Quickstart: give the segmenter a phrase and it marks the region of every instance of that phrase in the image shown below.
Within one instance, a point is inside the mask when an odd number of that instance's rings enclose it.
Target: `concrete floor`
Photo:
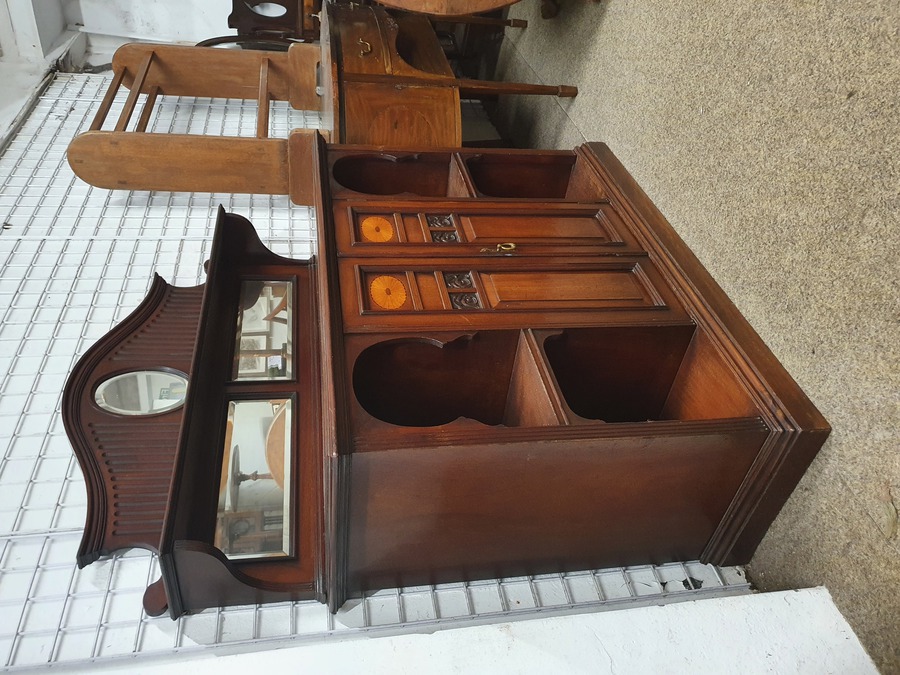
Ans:
[[[529,20],[527,30],[508,29],[499,67],[505,79],[579,86],[578,98],[520,97],[500,102],[500,122],[522,147],[571,148],[587,139],[607,142],[834,427],[832,435],[759,548],[750,568],[753,581],[764,590],[825,585],[883,672],[900,672],[900,537],[896,513],[900,502],[900,222],[900,5],[894,0],[710,0],[690,2],[670,0],[564,0],[559,17],[542,21],[539,0],[524,0],[510,9],[510,16]]]

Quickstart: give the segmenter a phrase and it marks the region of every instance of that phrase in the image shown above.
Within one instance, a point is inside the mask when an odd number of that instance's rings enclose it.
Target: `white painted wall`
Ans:
[[[130,0],[0,0],[0,73],[4,87],[0,87],[0,137],[4,134],[41,79],[48,66],[62,55],[63,44],[68,48],[72,43],[72,36],[82,37],[69,52],[71,64],[79,68],[87,63],[98,65],[109,63],[116,49],[126,42],[139,41],[174,42],[193,44],[207,38],[236,32],[226,26],[232,3],[227,0],[155,0],[134,3]]]
[[[18,52],[9,9],[6,1],[0,1],[0,60],[15,58],[18,56]]]
[[[151,41],[195,43],[203,39],[235,32],[227,27],[227,18],[231,10],[231,2],[227,0],[154,0],[150,2],[133,2],[129,0],[63,0],[63,11],[67,22],[71,25],[80,25],[89,34],[122,38],[126,41],[142,40]]]
[[[62,8],[61,0],[0,0],[0,94],[0,146],[12,130],[12,126],[23,108],[35,93],[45,74],[54,62],[62,56],[71,42]]]
[[[39,45],[43,56],[49,54],[62,40],[67,27],[63,12],[61,0],[31,0],[33,11],[33,18],[36,28]]]
[[[3,60],[17,60],[29,62],[40,62],[63,40],[65,29],[65,22],[62,9],[61,0],[2,0],[3,7],[0,11],[0,23],[5,23],[6,27],[0,30],[0,39],[3,49]]]

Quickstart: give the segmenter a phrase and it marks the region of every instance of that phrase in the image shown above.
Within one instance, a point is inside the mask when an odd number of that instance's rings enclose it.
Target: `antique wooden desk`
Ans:
[[[271,100],[286,100],[296,109],[321,110],[323,133],[337,142],[406,147],[456,147],[461,145],[460,93],[471,97],[487,94],[548,94],[574,97],[578,90],[573,87],[457,79],[448,64],[429,20],[423,15],[401,14],[394,18],[382,7],[327,3],[321,12],[321,45],[293,44],[288,52],[242,51],[168,45],[128,44],[117,50],[113,60],[114,77],[89,131],[77,136],[68,148],[68,160],[75,174],[94,186],[117,189],[290,194],[297,203],[312,204],[305,171],[291,166],[288,139],[269,137],[269,109]],[[259,102],[255,138],[146,132],[159,95],[247,99]],[[130,91],[113,129],[103,128],[121,86]],[[133,119],[141,96],[144,101],[137,119]]]
[[[575,569],[696,559],[719,564],[745,564],[830,431],[829,426],[605,145],[588,143],[572,152],[403,149],[330,145],[308,134],[299,136],[317,214],[319,250],[311,261],[290,260],[268,253],[245,218],[220,212],[205,287],[175,288],[158,279],[143,305],[80,359],[66,386],[62,415],[88,484],[89,515],[78,559],[81,566],[119,547],[142,546],[160,553],[162,577],[144,596],[148,612],[179,614],[213,606],[317,597],[335,611],[351,594],[367,589]]]

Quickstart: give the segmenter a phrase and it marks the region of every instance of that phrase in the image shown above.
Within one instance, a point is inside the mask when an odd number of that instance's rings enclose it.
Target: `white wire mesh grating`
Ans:
[[[0,433],[0,667],[21,668],[151,657],[199,649],[258,649],[288,640],[320,640],[366,633],[388,634],[554,613],[578,612],[750,591],[741,570],[690,563],[605,570],[378,591],[347,603],[335,617],[317,602],[216,609],[178,619],[146,617],[141,608],[143,590],[160,575],[155,555],[137,550],[122,552],[77,571],[74,563],[87,509],[84,483],[63,429],[60,413],[61,390],[72,365],[85,350],[120,321],[145,297],[155,271],[175,285],[189,286],[203,283],[202,263],[208,256],[217,205],[249,218],[272,251],[299,259],[311,255],[314,223],[310,209],[290,204],[286,196],[113,192],[87,186],[75,177],[65,160],[66,146],[76,134],[87,129],[109,81],[97,75],[58,75],[0,159]],[[151,131],[245,135],[255,134],[256,103],[160,97],[151,120]],[[275,103],[270,114],[271,135],[285,137],[291,128],[317,126],[317,116]]]

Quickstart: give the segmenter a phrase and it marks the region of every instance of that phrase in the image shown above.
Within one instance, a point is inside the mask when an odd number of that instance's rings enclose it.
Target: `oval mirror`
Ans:
[[[143,415],[156,414],[175,409],[183,404],[186,394],[188,381],[185,375],[174,371],[152,370],[128,372],[111,377],[100,384],[95,391],[95,401],[99,407],[111,412],[124,415]]]
[[[245,5],[253,12],[259,15],[267,17],[279,17],[285,15],[288,11],[286,7],[277,3],[267,2],[263,2],[255,4],[245,3]]]

